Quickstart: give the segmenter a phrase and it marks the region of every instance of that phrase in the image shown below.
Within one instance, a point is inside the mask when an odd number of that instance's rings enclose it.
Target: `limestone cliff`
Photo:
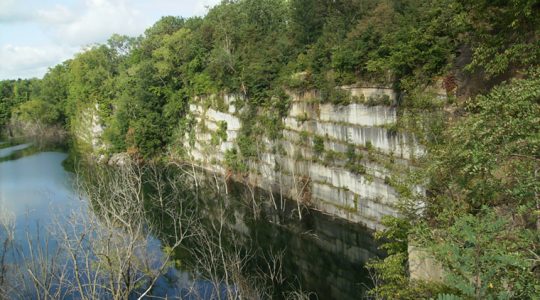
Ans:
[[[238,152],[238,138],[243,125],[240,116],[241,110],[236,108],[242,99],[234,94],[221,97],[220,109],[201,104],[209,99],[199,98],[190,105],[191,130],[185,133],[183,144],[185,152],[184,158],[206,169],[285,196],[326,213],[364,224],[368,228],[376,230],[381,228],[380,219],[386,215],[398,215],[396,204],[398,195],[392,184],[393,178],[402,176],[410,170],[412,161],[417,157],[423,155],[424,151],[413,135],[396,130],[397,112],[395,105],[398,95],[392,89],[375,87],[351,87],[342,87],[354,101],[344,105],[327,104],[318,91],[302,93],[290,93],[290,107],[281,127],[280,138],[271,139],[267,136],[254,137],[252,142],[257,144],[257,156],[249,159],[242,172],[230,167],[231,161]]]
[[[93,152],[97,152],[104,146],[101,141],[101,137],[103,133],[103,126],[99,116],[97,104],[90,104],[78,111],[71,123],[71,131],[75,136],[78,143],[82,146],[88,148]]]

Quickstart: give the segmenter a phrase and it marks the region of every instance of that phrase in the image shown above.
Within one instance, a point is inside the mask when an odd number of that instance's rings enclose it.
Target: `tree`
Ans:
[[[56,66],[48,71],[40,82],[41,90],[37,97],[43,101],[55,106],[55,108],[59,113],[58,122],[62,124],[66,124],[66,114],[65,110],[69,92],[69,79],[68,75],[69,69],[69,61]]]
[[[518,206],[525,205],[532,209],[536,205],[533,200],[537,197],[540,187],[536,176],[540,151],[540,145],[537,138],[540,110],[539,104],[540,95],[538,70],[531,70],[526,79],[517,79],[494,88],[490,93],[484,96],[479,96],[466,107],[468,114],[446,132],[446,142],[438,146],[433,150],[430,158],[432,162],[428,170],[431,181],[430,189],[436,195],[444,195],[444,198],[433,197],[429,200],[430,207],[437,211],[444,209],[463,209],[468,212],[473,212],[485,206],[509,206],[515,213]]]
[[[485,70],[488,77],[492,77],[510,71],[537,64],[540,58],[540,3],[536,0],[491,1],[487,0],[475,1],[466,1],[460,0],[458,1],[465,9],[464,19],[471,28],[466,34],[466,41],[472,46],[474,54],[471,67]]]
[[[59,111],[57,110],[55,106],[42,100],[35,99],[23,103],[16,107],[13,112],[13,118],[25,122],[47,125],[51,125],[57,123],[60,115]]]
[[[531,213],[539,210],[539,196],[540,186],[538,178],[540,147],[538,139],[540,108],[539,69],[529,70],[527,78],[514,80],[494,88],[489,94],[480,96],[467,105],[467,114],[447,130],[444,141],[433,148],[429,157],[424,180],[429,182],[427,196],[416,199],[424,203],[425,209],[410,237],[431,250],[445,266],[447,285],[458,291],[458,295],[472,297],[476,299],[497,298],[506,299],[510,298],[527,299],[539,294],[540,279],[534,272],[540,262],[538,256],[540,249],[538,213]]]
[[[539,286],[540,280],[531,272],[532,267],[529,255],[525,250],[535,240],[534,235],[509,223],[507,219],[502,217],[493,209],[485,208],[475,215],[467,214],[458,216],[451,227],[434,231],[433,242],[430,247],[438,261],[445,267],[445,283],[451,288],[459,291],[458,295],[478,299],[530,299],[540,292]]]

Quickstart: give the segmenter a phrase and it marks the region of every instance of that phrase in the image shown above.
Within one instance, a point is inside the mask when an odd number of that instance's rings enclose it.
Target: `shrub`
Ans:
[[[224,160],[225,166],[234,172],[241,173],[247,172],[248,170],[247,166],[246,165],[240,158],[236,149],[230,149],[225,152],[224,156]]]
[[[372,151],[373,149],[373,145],[371,141],[367,141],[365,144],[365,148],[369,151]]]
[[[228,137],[227,134],[227,126],[228,126],[227,122],[223,121],[219,121],[218,124],[217,136],[222,140],[220,141],[226,141]]]
[[[333,163],[337,158],[338,157],[338,153],[334,151],[330,150],[329,150],[325,152],[325,155],[324,160],[327,165],[329,165]]]
[[[331,103],[335,105],[349,105],[351,102],[351,97],[349,93],[343,89],[337,88],[333,85],[325,84],[320,90],[323,102],[327,102]]]
[[[383,95],[376,95],[368,98],[365,102],[366,105],[369,106],[385,105],[388,106],[392,105],[393,103],[389,96],[385,94]]]
[[[351,172],[355,174],[359,174],[361,175],[366,174],[366,170],[365,166],[360,163],[353,163],[351,164],[347,164],[347,169]]]
[[[309,133],[306,131],[301,131],[299,135],[300,137],[300,142],[305,145],[305,143],[306,145],[309,139]]]
[[[325,149],[324,144],[324,140],[323,138],[319,136],[315,136],[313,139],[313,147],[315,154],[320,155],[324,152]]]

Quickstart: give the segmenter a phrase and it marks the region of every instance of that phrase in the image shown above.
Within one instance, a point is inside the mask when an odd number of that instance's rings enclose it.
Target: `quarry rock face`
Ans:
[[[325,103],[316,92],[290,93],[291,104],[280,131],[279,138],[272,139],[262,135],[252,141],[257,151],[255,157],[250,157],[241,171],[232,169],[231,153],[240,153],[238,138],[243,125],[237,108],[240,97],[235,95],[221,96],[221,109],[202,104],[202,99],[195,99],[188,109],[194,125],[190,132],[185,133],[183,144],[186,155],[184,159],[210,171],[225,175],[235,173],[246,183],[277,193],[325,213],[363,224],[373,230],[382,229],[381,220],[385,215],[397,216],[396,202],[398,196],[392,180],[408,173],[412,167],[410,162],[426,152],[412,134],[395,129],[398,116],[395,106],[397,95],[391,88],[377,88],[343,87],[354,97],[360,95],[362,99],[385,98],[385,104],[352,102],[344,105]]]

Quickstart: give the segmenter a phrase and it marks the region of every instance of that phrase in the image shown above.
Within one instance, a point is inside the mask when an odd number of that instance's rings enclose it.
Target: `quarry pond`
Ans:
[[[158,167],[149,168],[87,167],[76,163],[65,148],[39,149],[31,144],[0,143],[0,216],[3,220],[0,235],[4,248],[0,250],[2,272],[0,288],[15,297],[31,298],[45,294],[66,299],[93,297],[133,299],[152,297],[191,299],[207,299],[264,298],[283,299],[303,296],[307,299],[360,299],[371,284],[364,264],[369,258],[380,255],[369,231],[357,224],[349,223],[237,183],[221,182],[219,178],[203,173],[195,174],[179,171],[178,167],[162,169]],[[117,276],[123,280],[111,280]]]

